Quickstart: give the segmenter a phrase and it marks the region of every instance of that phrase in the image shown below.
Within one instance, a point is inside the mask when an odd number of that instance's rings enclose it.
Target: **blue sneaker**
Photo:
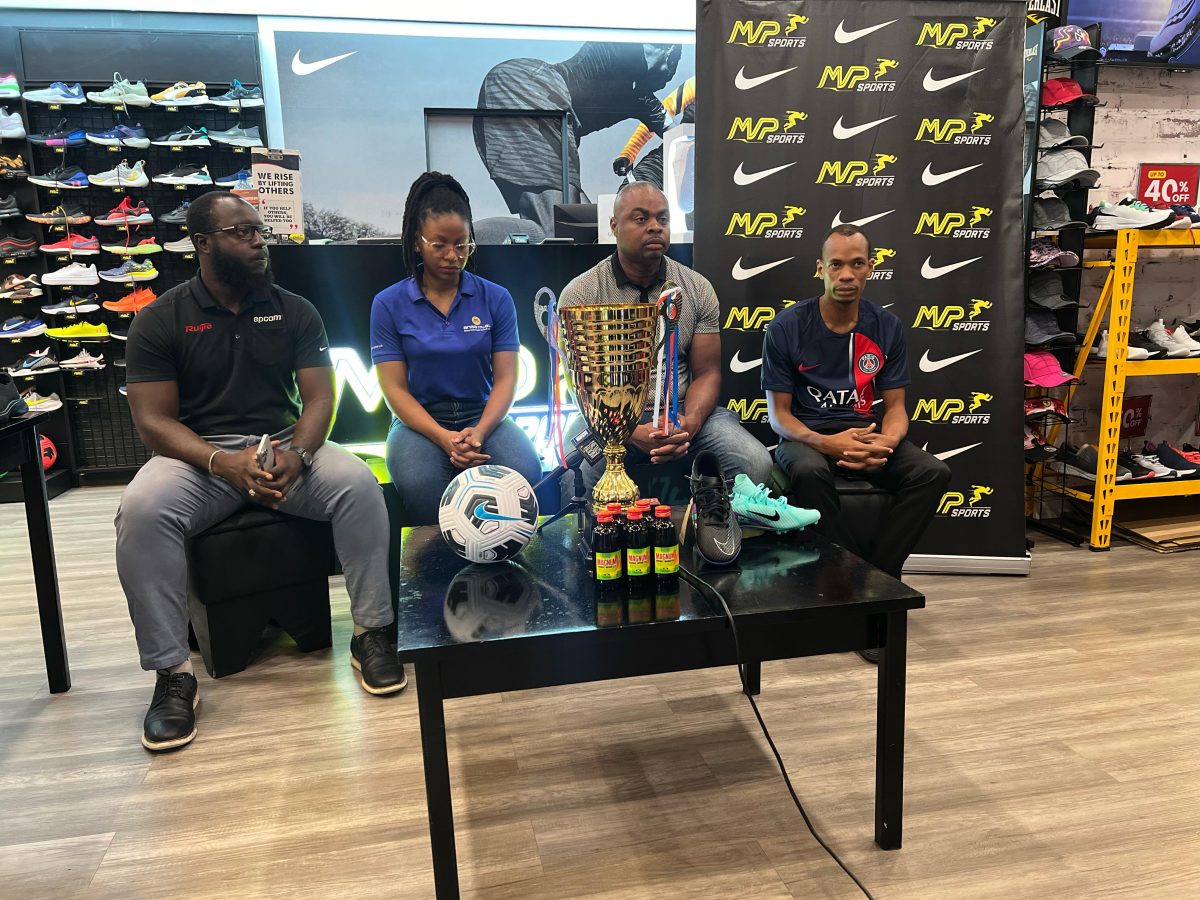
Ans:
[[[264,104],[262,88],[257,86],[249,88],[241,84],[240,80],[234,79],[230,90],[219,96],[210,97],[209,101],[211,104],[228,107],[261,108]]]
[[[57,105],[80,105],[86,102],[85,94],[79,82],[70,87],[62,82],[54,82],[48,88],[24,91],[23,97],[28,101]]]
[[[86,132],[86,140],[93,143],[106,146],[120,146],[136,148],[147,148],[150,144],[146,131],[140,124],[133,126],[119,124],[112,128],[105,131],[93,132]]]
[[[0,335],[4,338],[16,338],[37,336],[46,333],[46,324],[40,319],[28,319],[16,315],[0,324]]]
[[[251,176],[250,170],[244,168],[236,172],[226,176],[221,176],[213,180],[215,185],[228,187],[233,187],[243,180],[249,180]]]
[[[820,518],[819,511],[791,506],[783,498],[770,496],[770,492],[764,486],[755,484],[744,474],[738,474],[735,479],[731,496],[731,505],[743,528],[777,532],[785,532],[803,528],[818,522]]]

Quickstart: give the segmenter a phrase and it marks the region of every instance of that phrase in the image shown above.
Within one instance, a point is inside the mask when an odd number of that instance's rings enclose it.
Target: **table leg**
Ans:
[[[40,439],[36,427],[23,432],[20,437],[23,445],[21,472],[24,501],[42,640],[50,692],[59,693],[69,691],[71,683],[53,545],[44,470],[41,461]]]
[[[761,661],[752,661],[743,664],[743,672],[745,684],[745,692],[747,695],[756,696],[760,693],[761,685]]]
[[[459,890],[446,739],[440,666],[436,663],[417,663],[415,667],[427,803],[436,896],[439,900],[452,900],[459,897]]]
[[[886,614],[886,640],[881,652],[878,670],[875,822],[875,840],[879,847],[886,850],[899,849],[902,844],[904,729],[906,672],[907,611]]]

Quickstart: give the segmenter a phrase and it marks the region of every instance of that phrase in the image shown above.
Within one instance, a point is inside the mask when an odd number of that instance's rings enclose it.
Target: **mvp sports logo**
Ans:
[[[966,145],[983,146],[990,145],[993,135],[983,129],[995,120],[995,116],[989,113],[973,112],[970,120],[958,118],[923,118],[913,141],[926,142],[937,145]]]
[[[809,117],[806,112],[794,110],[786,110],[781,121],[779,117],[734,117],[729,130],[726,140],[747,143],[790,144],[802,144],[805,139],[805,132],[794,130]]]
[[[730,308],[722,330],[734,330],[746,332],[762,331],[774,318],[777,313],[776,307],[764,306],[738,306]],[[792,299],[782,299],[782,310],[790,307],[799,301]]]
[[[765,398],[758,398],[752,399],[738,398],[727,401],[727,408],[738,416],[742,422],[750,422],[764,424],[768,422],[767,402]]]
[[[809,17],[799,14],[791,14],[784,20],[739,20],[734,22],[727,43],[754,48],[804,48],[807,41],[807,35],[795,35],[798,30],[809,23]]]
[[[894,92],[898,83],[894,80],[883,80],[886,75],[898,69],[899,60],[886,58],[877,58],[874,68],[862,64],[847,66],[825,66],[816,88],[840,92]]]
[[[922,24],[916,46],[940,49],[975,51],[992,50],[994,43],[991,34],[999,23],[993,18],[976,16],[971,19],[954,21],[927,21]]]
[[[899,161],[895,154],[875,153],[870,160],[823,160],[815,184],[844,187],[890,187],[894,185],[895,179],[893,175],[883,174],[887,167]]]
[[[958,305],[935,306],[937,305],[920,306],[912,325],[913,329],[922,329],[932,331],[970,332],[987,332],[990,327],[990,320],[980,317],[994,305],[990,301],[982,299],[972,299],[968,308]]]
[[[920,215],[913,235],[942,238],[946,237],[964,239],[988,239],[992,230],[984,224],[986,219],[992,216],[994,211],[990,208],[976,205],[971,207],[968,212],[936,212],[924,211]]]
[[[804,227],[792,224],[799,218],[807,213],[804,207],[786,204],[780,212],[764,211],[732,213],[725,236],[735,236],[745,238],[764,238],[768,239],[799,238],[803,237]]]
[[[950,424],[959,425],[990,424],[990,413],[981,411],[985,404],[993,400],[993,394],[977,391],[972,391],[968,399],[955,398],[937,399],[922,398],[918,400],[911,420],[938,425]]]
[[[968,492],[950,491],[943,494],[937,509],[936,515],[957,518],[989,518],[992,507],[981,505],[984,499],[994,493],[994,489],[990,485],[972,484]]]

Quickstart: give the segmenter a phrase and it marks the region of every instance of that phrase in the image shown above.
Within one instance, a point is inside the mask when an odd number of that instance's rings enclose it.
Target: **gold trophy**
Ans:
[[[662,344],[662,338],[656,339],[656,329],[661,310],[653,303],[559,307],[560,331],[560,348],[566,358],[565,375],[582,415],[594,433],[603,443],[607,467],[592,491],[592,503],[600,509],[612,501],[631,506],[638,498],[639,490],[624,468],[625,444],[633,432],[645,408],[651,381],[651,368]]]

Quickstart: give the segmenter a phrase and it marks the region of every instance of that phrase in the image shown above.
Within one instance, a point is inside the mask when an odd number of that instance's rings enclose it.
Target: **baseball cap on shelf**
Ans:
[[[1058,448],[1048,443],[1039,435],[1027,426],[1024,429],[1024,454],[1027,463],[1038,464],[1054,459],[1058,454]]]
[[[1070,268],[1079,265],[1079,257],[1076,253],[1062,249],[1052,240],[1048,238],[1040,238],[1031,242],[1029,256],[1029,265],[1033,268]]]
[[[1038,163],[1035,178],[1035,187],[1039,190],[1069,188],[1094,188],[1101,177],[1099,171],[1090,167],[1086,159],[1079,150],[1071,148],[1062,148],[1044,154]]]
[[[1100,101],[1095,95],[1085,94],[1076,80],[1066,77],[1045,80],[1042,90],[1042,106],[1048,108],[1063,107],[1072,104],[1087,106],[1099,105]]]
[[[1064,290],[1061,276],[1056,272],[1040,272],[1030,277],[1028,303],[1050,310],[1074,307],[1080,305],[1075,301],[1071,300]]]
[[[1039,397],[1029,398],[1024,401],[1024,417],[1026,421],[1051,420],[1066,424],[1074,422],[1068,415],[1062,401],[1053,397],[1043,396]]]
[[[1049,149],[1064,147],[1087,147],[1089,143],[1087,136],[1072,134],[1065,122],[1052,118],[1045,118],[1039,125],[1039,147]]]
[[[1046,35],[1046,49],[1051,59],[1064,60],[1076,59],[1080,61],[1094,60],[1100,57],[1099,51],[1094,48],[1089,33],[1078,25],[1068,25],[1051,29]]]
[[[1076,377],[1063,371],[1059,362],[1052,353],[1043,350],[1024,353],[1024,385],[1031,387],[1057,387],[1070,382],[1077,381]]]
[[[1074,334],[1062,331],[1059,327],[1052,313],[1047,310],[1031,310],[1026,310],[1025,321],[1025,332],[1024,341],[1026,345],[1040,347],[1056,346],[1067,347],[1076,346],[1077,340]]]
[[[1086,226],[1086,222],[1072,217],[1065,201],[1057,197],[1044,197],[1034,200],[1032,212],[1032,225],[1035,230],[1055,230],[1075,226]]]

